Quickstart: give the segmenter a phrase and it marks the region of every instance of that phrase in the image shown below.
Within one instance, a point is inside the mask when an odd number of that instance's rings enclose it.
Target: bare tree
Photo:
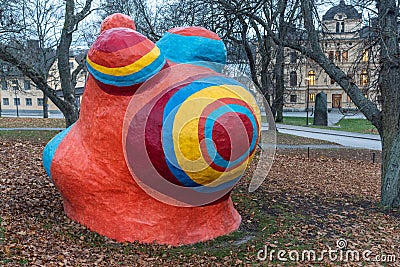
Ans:
[[[341,86],[358,108],[378,130],[382,140],[383,146],[381,204],[386,207],[400,207],[400,131],[399,127],[400,121],[400,86],[398,82],[400,78],[399,41],[398,23],[399,19],[399,7],[397,2],[393,0],[376,1],[378,18],[375,36],[380,58],[380,67],[378,83],[382,100],[381,104],[382,110],[379,109],[377,104],[364,96],[363,90],[357,86],[352,77],[328,58],[321,47],[320,38],[321,33],[316,26],[319,19],[314,0],[300,1],[299,9],[301,28],[305,33],[304,38],[299,41],[288,38],[283,39],[271,28],[266,19],[255,12],[248,12],[236,9],[235,12],[241,12],[258,23],[265,29],[276,44],[296,50],[315,62],[334,80]],[[225,8],[234,9],[230,2],[218,0]],[[359,4],[364,4],[368,1],[358,1]],[[285,26],[290,28],[290,23]]]
[[[227,47],[227,53],[228,63],[240,67],[242,71],[249,75],[254,83],[258,86],[263,93],[275,111],[277,106],[282,115],[283,103],[283,81],[278,82],[277,79],[283,79],[283,75],[278,76],[271,72],[271,64],[274,64],[274,55],[277,47],[272,40],[254,19],[237,12],[232,12],[213,0],[180,0],[170,1],[158,4],[150,8],[149,1],[143,0],[128,1],[124,0],[109,0],[104,3],[103,7],[106,15],[116,12],[124,13],[134,17],[138,30],[153,40],[158,40],[169,28],[184,26],[201,26],[217,33],[225,43]],[[261,3],[254,1],[246,1],[242,3],[239,1],[233,1],[238,7],[247,8],[247,11],[257,9]],[[264,5],[262,12],[273,20],[276,20],[279,13],[276,12],[276,8],[271,8],[275,4],[275,0],[270,6]],[[280,90],[275,90],[275,84],[280,85]],[[283,59],[278,59],[280,64],[283,65]],[[248,68],[242,68],[245,64]],[[282,56],[283,52],[278,55]]]
[[[92,0],[87,0],[81,6],[73,0],[65,0],[63,6],[46,1],[40,0],[26,1],[18,2],[20,8],[15,8],[9,12],[13,18],[18,17],[21,23],[16,27],[6,26],[1,34],[2,40],[0,43],[0,59],[17,67],[20,72],[25,76],[31,79],[38,89],[42,90],[45,96],[49,98],[61,111],[65,115],[67,127],[72,124],[79,118],[79,111],[76,104],[75,97],[75,89],[77,73],[81,71],[84,66],[83,62],[79,67],[71,72],[69,61],[69,55],[71,44],[73,40],[73,34],[77,31],[79,23],[92,12],[91,8]],[[56,91],[48,81],[48,74],[51,64],[57,60],[57,65],[63,97],[58,96]],[[31,49],[26,49],[27,42],[33,38],[37,38],[39,45],[39,52]],[[7,18],[3,14],[3,20]]]

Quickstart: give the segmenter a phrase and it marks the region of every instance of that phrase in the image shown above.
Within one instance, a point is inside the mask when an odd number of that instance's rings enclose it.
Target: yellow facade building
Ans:
[[[354,6],[348,5],[342,0],[338,5],[331,8],[322,16],[322,32],[320,35],[320,40],[321,46],[327,57],[332,61],[346,73],[360,89],[364,91],[364,95],[372,100],[377,101],[378,95],[373,82],[376,78],[376,73],[377,69],[372,62],[371,56],[373,51],[368,48],[368,38],[371,33],[370,27],[363,25],[362,14],[357,11]],[[323,92],[327,94],[328,109],[355,109],[355,106],[345,92],[334,80],[330,78],[320,66],[311,60],[299,55],[298,52],[286,48],[285,67],[285,105],[284,109],[288,111],[303,111],[306,109],[307,91],[309,91],[308,97],[310,109],[314,106],[315,97],[319,92]]]
[[[43,116],[43,105],[48,105],[49,117],[61,117],[63,116],[61,112],[52,101],[48,99],[46,104],[44,103],[45,99],[43,92],[37,88],[33,82],[29,78],[25,77],[15,68],[4,62],[0,62],[1,69],[0,70],[0,105],[1,115],[6,116],[37,117]],[[48,82],[51,87],[56,90],[58,96],[62,97],[62,92],[59,83],[59,77],[57,67],[57,62],[55,62],[50,69]],[[78,106],[79,106],[85,83],[87,74],[85,70],[84,70],[78,75],[76,89],[76,99]],[[70,67],[72,72],[78,65],[75,56],[71,53],[70,62]]]

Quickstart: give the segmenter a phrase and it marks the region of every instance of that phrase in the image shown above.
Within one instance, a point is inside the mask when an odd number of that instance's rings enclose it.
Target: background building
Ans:
[[[338,5],[331,8],[322,16],[322,30],[320,34],[320,40],[321,46],[328,58],[346,72],[348,76],[352,78],[354,83],[363,90],[366,97],[376,100],[378,96],[373,80],[376,80],[376,74],[377,68],[374,67],[373,60],[371,60],[372,52],[368,47],[368,43],[371,32],[370,27],[363,25],[362,15],[352,5],[348,5],[342,0]],[[285,49],[286,53],[285,66],[285,110],[305,110],[306,104],[307,91],[309,91],[309,108],[313,107],[316,94],[322,91],[327,93],[328,109],[354,109],[356,108],[348,96],[340,86],[326,74],[324,70],[317,64],[310,59],[299,55],[296,51],[289,49]]]
[[[39,90],[31,80],[23,75],[17,68],[5,62],[0,61],[0,84],[1,88],[0,93],[0,109],[2,115],[21,116],[43,116],[43,105],[48,105],[49,116],[61,117],[62,113],[49,98],[45,104],[46,98],[41,90]],[[62,97],[62,91],[60,85],[59,86],[60,81],[57,66],[57,61],[52,63],[49,74],[48,82],[51,87],[56,90],[58,96]],[[84,89],[87,74],[86,70],[82,70],[78,76],[76,90],[75,90],[77,105],[79,106]],[[82,50],[79,54],[71,50],[70,57],[70,67],[72,72],[78,65],[77,61],[82,57]]]

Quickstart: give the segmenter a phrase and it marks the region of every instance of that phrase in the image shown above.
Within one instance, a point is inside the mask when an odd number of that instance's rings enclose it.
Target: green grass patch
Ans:
[[[365,119],[341,119],[336,125],[332,127],[326,126],[316,126],[312,125],[313,121],[313,118],[309,118],[309,123],[310,127],[324,129],[343,131],[352,132],[372,134],[378,134],[378,131],[372,123]],[[306,126],[306,117],[284,117],[283,121],[282,123],[287,125],[302,126]]]
[[[0,117],[0,128],[65,128],[65,119],[53,118],[24,118],[4,117]]]
[[[335,126],[335,129],[344,131],[353,132],[363,133],[374,134],[378,134],[378,132],[375,126],[369,121],[365,119],[343,119],[338,122],[336,126],[339,126],[336,128]]]
[[[304,117],[284,117],[282,122],[281,123],[289,125],[301,126],[305,126],[306,124],[306,118]],[[309,117],[309,124],[313,124],[313,118],[311,117]]]
[[[43,142],[47,142],[57,134],[60,132],[58,131],[42,131],[22,130],[8,130],[4,131],[0,131],[0,138],[3,138],[11,140],[15,140],[24,141],[24,140],[29,141]]]

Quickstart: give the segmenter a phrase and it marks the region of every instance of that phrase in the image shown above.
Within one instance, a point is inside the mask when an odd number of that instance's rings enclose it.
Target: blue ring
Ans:
[[[245,107],[237,104],[227,104],[229,105],[222,106],[210,113],[206,120],[204,130],[206,147],[208,152],[211,159],[214,159],[214,163],[219,166],[223,168],[229,168],[234,166],[240,163],[249,156],[251,151],[255,148],[256,142],[258,135],[258,127],[253,113]],[[212,133],[215,122],[218,118],[229,112],[233,112],[240,113],[245,115],[249,118],[251,122],[253,127],[253,131],[252,140],[248,150],[237,159],[233,161],[227,161],[218,153],[214,143],[212,140]]]

